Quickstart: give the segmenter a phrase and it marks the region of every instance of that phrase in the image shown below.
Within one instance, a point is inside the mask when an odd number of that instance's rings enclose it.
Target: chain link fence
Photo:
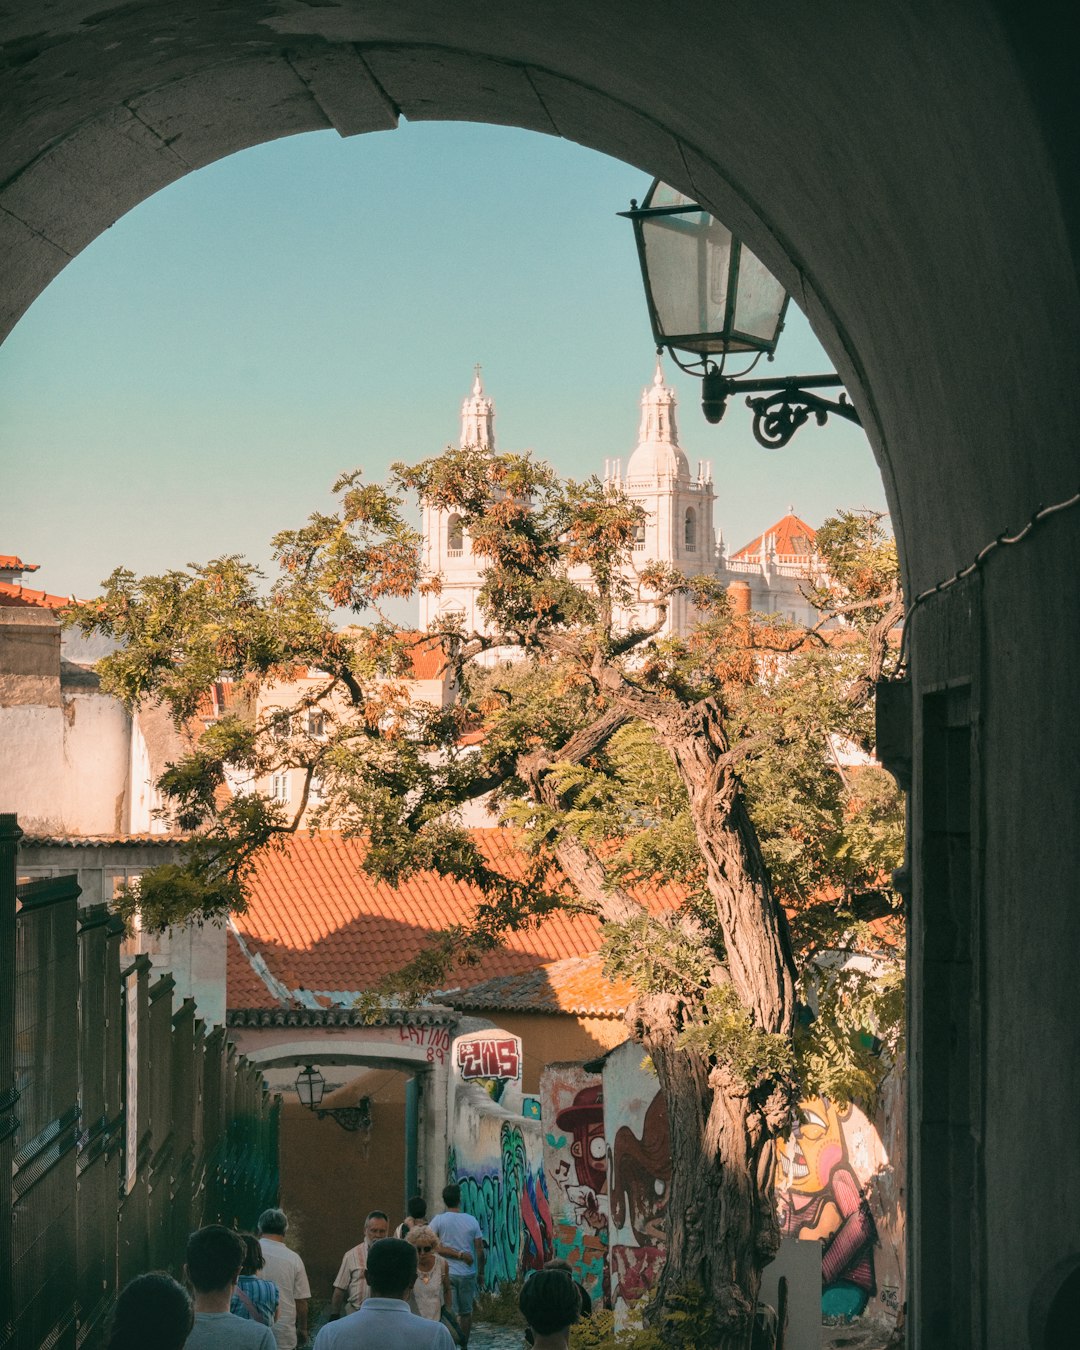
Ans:
[[[143,1270],[162,1269],[179,1276],[188,1232],[209,1221],[252,1228],[261,1210],[277,1202],[278,1102],[267,1095],[259,1071],[238,1056],[220,1027],[207,1031],[190,999],[173,1012],[173,980],[167,975],[154,976],[147,956],[121,969],[122,924],[104,905],[80,909],[75,877],[58,877],[16,886],[17,821],[0,813],[0,1350],[94,1349],[104,1343],[108,1317],[118,1288]]]

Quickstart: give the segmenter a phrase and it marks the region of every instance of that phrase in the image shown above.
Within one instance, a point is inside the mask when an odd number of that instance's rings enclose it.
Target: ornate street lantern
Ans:
[[[301,1104],[310,1110],[316,1110],[321,1104],[325,1090],[326,1082],[319,1070],[308,1063],[299,1073],[295,1082],[296,1090]]]
[[[325,1108],[321,1106],[327,1082],[316,1067],[308,1064],[301,1070],[294,1083],[301,1105],[312,1111],[318,1119],[331,1118],[340,1126],[350,1132],[370,1130],[372,1123],[371,1100],[369,1096],[363,1096],[355,1106]]]
[[[702,413],[712,424],[721,421],[730,394],[739,391],[770,396],[746,399],[754,414],[754,435],[767,448],[785,445],[812,413],[820,426],[832,412],[858,423],[860,418],[844,393],[834,402],[808,391],[842,386],[837,375],[752,380],[724,373],[730,355],[753,355],[752,367],[763,354],[771,360],[782,330],[789,298],[780,283],[735,235],[699,205],[658,179],[653,182],[640,208],[634,200],[629,212],[619,213],[633,221],[650,319],[658,352],[667,349],[678,366],[703,379]],[[690,353],[695,360],[681,361],[676,352]]]

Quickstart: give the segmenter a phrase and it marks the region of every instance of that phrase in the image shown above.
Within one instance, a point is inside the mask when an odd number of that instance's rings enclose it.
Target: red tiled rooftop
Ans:
[[[281,1006],[278,1000],[274,998],[266,984],[255,971],[232,931],[228,931],[226,937],[226,982],[228,1006],[247,1009],[273,1008]]]
[[[788,514],[732,555],[732,559],[751,560],[760,557],[763,544],[771,536],[775,537],[773,546],[778,557],[786,558],[809,557],[813,552],[817,532],[812,527],[792,512]]]
[[[448,673],[445,654],[441,638],[414,631],[404,631],[397,634],[398,638],[406,641],[414,679],[419,680],[433,680],[445,678]]]
[[[511,1011],[557,1013],[572,1015],[620,1017],[635,996],[633,987],[628,981],[608,979],[603,973],[603,962],[599,953],[595,953],[542,965],[521,974],[496,977],[462,990],[439,994],[440,1001],[467,1011]]]
[[[0,554],[0,570],[15,570],[27,572],[31,572],[39,570],[40,565],[24,562],[21,558],[16,555],[8,555]]]
[[[259,860],[249,884],[248,909],[234,920],[252,954],[262,956],[273,976],[289,988],[317,992],[362,990],[402,967],[425,947],[432,932],[470,921],[482,896],[475,887],[428,872],[417,874],[395,887],[376,882],[360,870],[366,845],[330,830],[293,837],[282,851],[268,850]],[[501,976],[514,975],[569,957],[581,957],[597,951],[601,929],[595,917],[556,912],[538,926],[507,934],[503,947],[487,955],[478,966],[455,970],[443,982],[449,987],[466,987]],[[507,876],[524,876],[526,860],[510,830],[492,829],[473,832],[490,862]],[[634,893],[654,913],[676,908],[683,897],[674,886],[642,885]],[[238,992],[228,988],[228,1007],[239,1007]]]
[[[57,610],[68,607],[72,602],[72,597],[64,597],[6,582],[0,582],[0,607],[36,607]]]

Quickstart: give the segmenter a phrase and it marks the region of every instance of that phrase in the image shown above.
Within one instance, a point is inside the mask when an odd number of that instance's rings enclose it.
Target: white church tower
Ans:
[[[715,498],[710,464],[699,460],[695,477],[678,442],[675,390],[665,384],[662,363],[658,357],[652,384],[642,392],[638,442],[623,473],[621,460],[606,461],[605,482],[620,489],[643,508],[647,517],[639,532],[633,559],[636,571],[655,561],[667,562],[687,575],[715,572],[716,548],[713,517]],[[676,597],[671,604],[663,632],[685,633],[693,620],[685,597]],[[652,608],[644,597],[634,619],[644,625],[653,620]]]
[[[420,595],[419,628],[426,629],[436,622],[463,627],[468,631],[480,631],[484,627],[475,602],[482,581],[472,555],[471,544],[458,514],[424,505],[421,524],[427,569],[443,576],[442,593]],[[477,364],[471,393],[462,403],[459,446],[493,452],[495,448],[494,427],[495,407],[493,399],[484,393],[480,368]]]

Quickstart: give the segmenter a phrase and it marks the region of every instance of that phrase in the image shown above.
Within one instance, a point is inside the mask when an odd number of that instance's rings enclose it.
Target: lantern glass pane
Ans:
[[[740,334],[756,340],[769,351],[775,346],[786,297],[785,289],[752,252],[743,245],[740,252],[734,322],[734,329]]]
[[[704,211],[645,218],[640,222],[650,289],[659,329],[665,339],[675,339],[680,348],[703,353],[724,351],[724,325],[727,308],[731,250],[731,232]]]

